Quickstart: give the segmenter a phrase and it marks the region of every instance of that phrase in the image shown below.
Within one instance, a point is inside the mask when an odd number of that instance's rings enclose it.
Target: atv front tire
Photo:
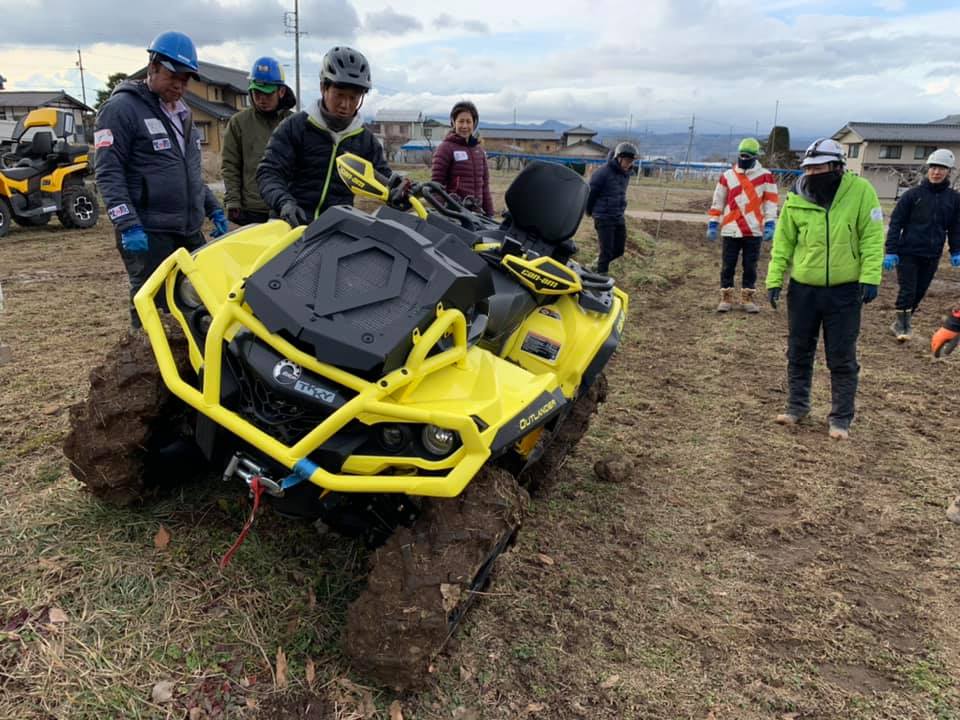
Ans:
[[[141,500],[159,487],[196,472],[203,462],[198,450],[189,439],[193,412],[169,391],[163,382],[150,344],[143,332],[130,330],[110,351],[107,360],[90,373],[90,390],[86,401],[70,407],[70,430],[63,447],[73,474],[94,496],[111,505],[124,506]],[[167,322],[167,334],[182,377],[193,371],[189,364],[186,340],[177,325]]]
[[[96,195],[91,189],[84,185],[75,185],[64,189],[61,199],[61,208],[56,212],[62,225],[67,228],[87,229],[96,225],[99,215],[99,206]]]
[[[366,589],[348,610],[345,650],[357,669],[367,677],[385,685],[400,688],[417,687],[425,680],[431,658],[442,648],[487,581],[495,560],[512,540],[521,523],[528,497],[509,472],[492,466],[482,469],[458,498],[427,498],[413,528],[400,527],[374,555]]]
[[[11,221],[12,213],[11,206],[5,197],[0,196],[0,237],[4,236],[8,233]]]
[[[519,474],[520,483],[532,494],[545,491],[558,478],[560,469],[567,456],[586,433],[593,415],[607,397],[608,385],[605,375],[601,372],[588,389],[576,399],[570,411],[557,428],[551,433],[545,433],[540,442],[541,456]]]

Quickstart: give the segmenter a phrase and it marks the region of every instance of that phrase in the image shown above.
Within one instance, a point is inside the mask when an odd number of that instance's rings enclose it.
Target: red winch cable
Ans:
[[[219,566],[221,570],[225,569],[234,554],[244,541],[255,520],[260,503],[260,499],[263,492],[263,486],[260,482],[260,478],[258,475],[252,477],[250,481],[250,489],[253,495],[253,505],[250,514],[237,539],[220,561]]]

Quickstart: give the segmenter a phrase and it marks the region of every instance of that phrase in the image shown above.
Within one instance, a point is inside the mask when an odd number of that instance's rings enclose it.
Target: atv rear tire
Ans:
[[[604,374],[600,373],[588,389],[574,401],[573,407],[555,431],[551,433],[545,433],[540,442],[542,453],[539,458],[521,472],[519,476],[520,483],[532,494],[546,491],[558,478],[560,469],[567,456],[586,433],[593,415],[607,398],[608,384]]]
[[[84,185],[75,185],[64,189],[61,198],[61,207],[57,214],[62,225],[67,228],[87,229],[96,225],[99,215],[99,206],[96,195],[91,189]]]
[[[193,411],[169,391],[163,382],[150,343],[141,331],[129,331],[112,349],[106,361],[90,373],[90,390],[86,401],[70,407],[70,430],[63,447],[73,474],[94,496],[111,505],[124,506],[141,500],[163,485],[195,473],[202,465],[202,457],[191,439]],[[186,340],[177,325],[168,321],[166,328],[181,376],[188,377],[193,372],[188,360]]]
[[[8,233],[11,221],[12,211],[9,203],[5,197],[0,196],[0,237],[4,236]]]
[[[509,472],[492,466],[482,469],[458,498],[427,498],[413,528],[400,527],[374,555],[366,589],[348,610],[345,649],[358,671],[382,684],[399,688],[417,687],[426,679],[430,660],[441,649],[487,581],[495,560],[512,540],[521,523],[528,497]]]

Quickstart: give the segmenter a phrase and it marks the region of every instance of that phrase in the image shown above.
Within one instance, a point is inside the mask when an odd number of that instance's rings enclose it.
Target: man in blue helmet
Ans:
[[[336,157],[345,153],[352,153],[371,161],[379,173],[389,176],[391,171],[385,160],[382,146],[369,130],[364,128],[359,113],[365,95],[372,87],[369,63],[362,53],[345,46],[333,47],[323,58],[321,75],[321,99],[305,111],[294,114],[282,123],[271,136],[256,175],[261,196],[274,213],[293,227],[306,224],[332,205],[353,205],[353,195],[340,178],[334,166]]]
[[[282,121],[291,115],[296,102],[295,93],[285,84],[283,70],[275,58],[266,56],[257,59],[253,64],[248,80],[251,106],[233,116],[228,123],[222,153],[222,170],[225,186],[224,202],[229,220],[240,225],[264,222],[269,218],[269,208],[262,199],[256,181],[256,170],[272,133]]]
[[[169,31],[157,35],[148,48],[149,60],[146,80],[127,81],[119,85],[98,113],[94,134],[96,179],[109,217],[114,225],[118,248],[129,276],[131,298],[163,260],[177,248],[196,249],[205,242],[202,228],[204,217],[210,218],[215,225],[214,237],[227,232],[228,226],[224,212],[201,176],[201,135],[194,125],[190,111],[182,99],[190,78],[197,78],[198,66],[196,49],[191,39],[181,32]],[[140,322],[131,302],[131,324],[139,328]]]

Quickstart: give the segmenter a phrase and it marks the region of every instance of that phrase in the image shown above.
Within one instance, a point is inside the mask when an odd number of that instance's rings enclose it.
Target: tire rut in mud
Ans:
[[[90,372],[90,389],[86,400],[70,407],[70,431],[62,447],[73,474],[94,496],[110,505],[126,506],[142,499],[165,480],[165,472],[182,471],[183,454],[170,458],[160,454],[160,449],[169,446],[189,419],[188,408],[168,390],[163,382],[150,344],[144,332],[130,330],[109,352],[105,361]],[[169,321],[165,325],[172,350],[182,377],[188,377],[193,371],[189,364],[186,339],[177,325]]]
[[[593,415],[607,398],[608,384],[605,375],[601,373],[583,395],[576,399],[568,415],[555,431],[541,439],[543,449],[540,457],[531,465],[522,471],[519,476],[520,483],[533,494],[546,492],[558,478],[560,469],[567,456],[587,432]]]
[[[496,557],[506,548],[521,524],[528,497],[511,474],[497,467],[484,467],[458,498],[428,498],[413,528],[399,528],[383,546],[374,553],[366,590],[349,608],[344,649],[358,671],[373,680],[392,687],[409,688],[421,685],[427,677],[429,661],[443,646],[485,583]]]

